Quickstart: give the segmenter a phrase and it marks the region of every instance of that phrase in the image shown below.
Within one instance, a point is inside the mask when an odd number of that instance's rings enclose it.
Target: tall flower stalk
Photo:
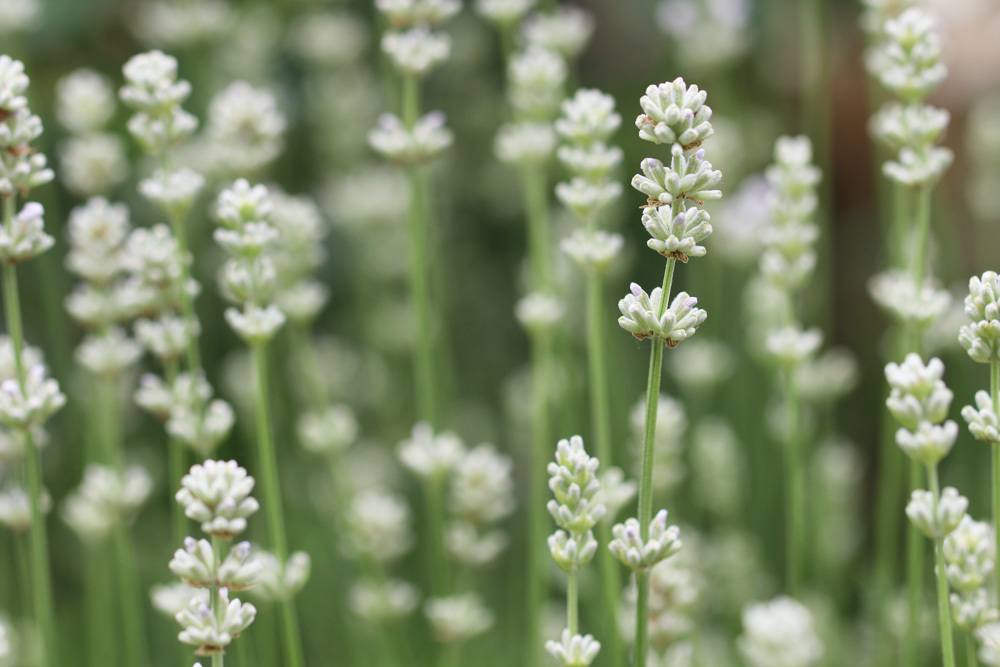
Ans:
[[[677,77],[674,81],[649,86],[640,100],[642,111],[635,122],[640,138],[655,144],[669,146],[670,161],[666,164],[655,158],[645,158],[641,164],[641,173],[632,178],[632,186],[647,196],[642,215],[643,224],[651,237],[646,245],[666,258],[662,285],[648,293],[633,282],[628,294],[619,302],[619,325],[639,340],[651,339],[639,484],[637,517],[612,528],[615,539],[610,546],[613,553],[634,571],[637,588],[635,651],[634,665],[646,665],[648,650],[649,567],[676,551],[676,528],[667,529],[665,510],[653,518],[653,459],[664,347],[675,347],[692,336],[708,315],[697,306],[697,299],[682,291],[670,300],[676,264],[706,254],[702,243],[711,233],[710,216],[702,207],[703,201],[722,197],[718,189],[722,176],[705,158],[701,145],[714,132],[711,123],[712,109],[705,104],[707,93]]]
[[[896,442],[908,458],[925,469],[930,490],[914,489],[905,512],[914,526],[933,541],[939,628],[943,666],[950,667],[955,665],[954,644],[944,547],[944,540],[963,520],[968,502],[953,488],[940,489],[938,464],[952,449],[958,434],[957,423],[946,419],[953,395],[943,382],[944,364],[935,357],[925,364],[917,353],[909,353],[901,364],[889,363],[884,371],[891,390],[886,405],[901,427],[896,434]]]
[[[40,664],[44,667],[53,667],[59,663],[56,647],[57,638],[49,559],[48,535],[44,514],[43,467],[35,433],[50,416],[66,403],[56,380],[48,377],[45,367],[37,360],[29,366],[23,327],[17,267],[51,248],[55,240],[44,231],[43,209],[40,204],[28,201],[17,211],[18,197],[26,198],[31,189],[52,181],[53,173],[47,166],[46,158],[30,144],[42,134],[42,121],[31,112],[25,95],[29,84],[23,63],[0,54],[0,153],[0,192],[3,220],[0,232],[0,261],[3,265],[2,282],[5,319],[11,343],[14,376],[0,384],[0,420],[20,438],[24,448],[24,475],[30,520],[28,529],[32,607],[39,634]]]
[[[598,542],[593,533],[593,528],[600,523],[607,510],[600,500],[600,484],[598,474],[599,460],[587,455],[580,435],[558,441],[554,462],[548,464],[549,483],[554,499],[549,501],[547,509],[559,528],[547,539],[553,561],[567,574],[566,624],[558,641],[546,641],[546,651],[565,667],[587,667],[593,662],[602,646],[591,634],[580,634],[578,584],[578,571],[591,561],[598,549]]]
[[[937,145],[949,122],[948,112],[925,104],[926,97],[946,78],[947,70],[941,60],[941,44],[931,16],[920,8],[909,8],[895,17],[887,17],[880,30],[881,39],[868,55],[868,69],[877,74],[880,82],[896,99],[885,104],[872,119],[872,133],[895,156],[883,165],[883,174],[893,182],[893,214],[889,237],[891,241],[891,269],[872,280],[871,289],[874,298],[898,323],[892,356],[897,359],[909,352],[921,352],[924,330],[948,305],[948,296],[937,287],[928,270],[932,193],[934,185],[953,160],[951,150]],[[907,583],[909,598],[907,638],[904,642],[905,664],[915,665],[924,554],[919,534],[911,525],[907,540]],[[880,535],[894,533],[893,518],[897,500],[900,462],[887,443],[883,451],[883,469],[888,480],[880,497]],[[879,586],[884,592],[891,577],[888,538],[881,538]],[[910,489],[923,485],[923,468],[911,460],[909,474]]]
[[[277,288],[276,270],[272,253],[280,232],[271,223],[272,203],[267,189],[262,185],[251,186],[245,179],[239,179],[219,195],[215,214],[221,226],[215,231],[215,238],[230,257],[222,268],[222,288],[227,298],[240,306],[227,309],[225,315],[230,326],[249,345],[252,355],[254,372],[256,425],[260,474],[271,549],[283,569],[288,561],[288,549],[270,406],[269,359],[269,343],[285,321],[284,313],[272,302]],[[285,659],[289,667],[302,667],[303,661],[297,614],[293,600],[289,597],[279,602]]]
[[[609,352],[606,341],[604,314],[604,275],[623,245],[622,236],[599,229],[601,215],[605,208],[621,195],[621,185],[609,178],[622,159],[622,149],[605,143],[620,125],[620,116],[614,111],[614,99],[594,89],[581,89],[562,105],[562,114],[555,124],[556,133],[565,141],[556,154],[572,175],[571,180],[556,185],[556,195],[580,225],[561,244],[561,248],[585,272],[589,406],[592,420],[591,431],[598,458],[608,465],[612,463],[612,426],[608,367]],[[609,552],[601,550],[599,558],[608,649],[613,664],[620,665],[622,660],[615,620],[621,592],[619,576]],[[598,524],[599,541],[609,543],[610,527],[606,521]]]

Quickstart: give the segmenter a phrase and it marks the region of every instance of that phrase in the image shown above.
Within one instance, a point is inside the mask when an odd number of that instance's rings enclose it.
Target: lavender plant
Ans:
[[[8,370],[0,387],[0,420],[23,445],[23,467],[29,513],[30,571],[23,574],[31,579],[32,605],[39,633],[39,651],[43,667],[53,667],[58,664],[47,530],[43,512],[44,493],[41,454],[37,442],[37,430],[66,403],[57,380],[49,377],[44,364],[27,352],[24,334],[17,266],[51,249],[54,239],[45,232],[42,205],[27,200],[18,211],[18,198],[26,199],[31,190],[52,180],[54,175],[43,155],[31,145],[42,133],[42,121],[31,112],[26,95],[30,83],[22,62],[0,54],[0,146],[3,150],[0,161],[0,196],[3,200],[3,224],[0,230],[0,260],[3,264],[2,282],[5,319],[10,342]]]

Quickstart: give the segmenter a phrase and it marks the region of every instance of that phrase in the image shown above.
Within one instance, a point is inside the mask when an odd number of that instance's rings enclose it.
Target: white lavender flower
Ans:
[[[659,287],[655,288],[648,295],[637,283],[631,283],[629,294],[619,301],[619,309],[622,315],[618,320],[619,325],[639,340],[651,337],[659,338],[669,347],[675,347],[692,336],[707,317],[706,311],[697,307],[698,299],[685,292],[678,293],[667,308],[663,304],[663,290]]]
[[[703,209],[695,207],[688,208],[676,214],[668,207],[645,207],[642,216],[642,224],[651,237],[647,242],[647,247],[668,258],[672,257],[686,263],[690,257],[703,257],[706,253],[706,248],[700,244],[712,234],[709,213]]]
[[[780,597],[768,602],[755,604],[745,609],[742,616],[743,632],[738,641],[740,652],[750,667],[808,667],[819,663],[823,655],[823,646],[816,630],[812,615],[808,609],[800,603],[788,597]]]
[[[926,422],[921,422],[915,430],[899,429],[896,433],[896,443],[908,457],[926,466],[932,466],[938,463],[951,451],[958,434],[958,425],[952,421],[948,421],[941,424],[933,424]]]
[[[514,110],[526,118],[547,119],[558,109],[563,95],[563,88],[567,75],[567,68],[563,59],[556,54],[538,47],[533,47],[512,56],[508,67],[509,97]]]
[[[733,372],[735,365],[734,355],[731,349],[720,341],[701,338],[689,342],[669,358],[671,376],[675,378],[683,389],[687,391],[703,394],[712,390],[726,380]]]
[[[451,47],[450,39],[446,34],[433,32],[425,26],[419,26],[403,31],[386,32],[382,40],[382,49],[389,57],[396,69],[408,76],[419,77],[425,76],[434,67],[448,59]]]
[[[662,561],[674,555],[681,549],[680,530],[677,526],[667,524],[667,510],[659,510],[650,523],[647,537],[643,538],[638,520],[630,518],[623,523],[616,524],[612,529],[613,538],[607,547],[622,564],[636,572],[646,571]]]
[[[765,341],[766,350],[772,359],[781,365],[793,367],[803,363],[817,353],[822,341],[822,333],[817,329],[802,329],[794,325],[780,328],[769,333]]]
[[[564,629],[558,642],[550,640],[546,642],[545,647],[548,653],[565,667],[588,667],[598,655],[601,645],[592,635],[572,635],[568,629]]]
[[[569,256],[580,266],[586,269],[601,272],[605,271],[620,252],[623,246],[624,240],[621,235],[598,230],[579,229],[574,231],[560,243],[560,249]]]
[[[24,386],[16,379],[7,379],[0,383],[0,422],[9,427],[23,430],[39,426],[65,405],[66,397],[60,390],[58,382],[48,376],[45,366],[39,363],[27,368]]]
[[[223,0],[201,0],[195,3],[177,3],[164,0],[148,0],[137,7],[134,22],[132,27],[137,36],[145,43],[170,48],[192,48],[220,37],[233,27],[233,13],[228,3]]]
[[[44,210],[42,205],[35,202],[27,202],[17,214],[13,216],[9,224],[0,228],[0,261],[10,264],[17,264],[36,257],[51,248],[54,243],[54,239],[44,231]]]
[[[626,478],[624,471],[616,467],[608,467],[600,474],[599,479],[600,484],[596,500],[607,509],[603,520],[613,520],[621,511],[627,505],[635,499],[639,485],[633,480]]]
[[[920,101],[943,81],[947,74],[947,69],[941,61],[941,40],[935,29],[934,19],[923,9],[914,7],[905,10],[897,17],[887,20],[884,25],[885,39],[872,56],[869,66],[875,72],[883,86],[901,98],[910,102]]]
[[[352,611],[362,619],[372,622],[382,622],[402,618],[415,610],[419,601],[419,596],[415,588],[407,582],[396,579],[377,581],[360,581],[352,585],[350,592],[350,606]]]
[[[804,401],[812,403],[831,402],[846,395],[856,386],[859,376],[858,362],[851,352],[842,348],[833,348],[807,360],[797,368],[795,381],[799,394]]]
[[[122,140],[116,135],[108,133],[91,133],[86,135],[70,137],[59,145],[61,181],[71,192],[79,196],[91,196],[105,193],[124,181],[128,174],[128,161]]]
[[[189,605],[192,599],[198,599],[207,604],[209,600],[209,591],[205,589],[194,588],[181,582],[175,582],[170,584],[153,586],[150,592],[150,598],[154,608],[172,619]]]
[[[912,523],[928,537],[932,539],[942,539],[956,529],[965,515],[968,505],[968,500],[959,494],[954,487],[945,487],[939,500],[930,491],[922,490],[914,490],[906,507],[906,513]]]
[[[176,218],[184,218],[204,184],[204,178],[193,170],[182,168],[173,171],[158,170],[154,172],[152,176],[141,181],[138,187],[139,191],[145,198]]]
[[[886,364],[885,375],[891,389],[886,404],[895,419],[907,429],[916,429],[921,422],[940,423],[946,419],[953,395],[943,381],[944,366],[940,359],[932,358],[925,364],[917,353],[909,353],[901,364],[892,363]]]
[[[550,158],[556,146],[556,136],[550,123],[527,121],[504,124],[498,131],[495,140],[495,151],[499,160],[506,163],[514,163],[523,165],[542,164]]]
[[[992,271],[988,271],[979,276],[973,276],[969,282],[969,293],[964,300],[965,312],[971,323],[963,326],[959,333],[959,342],[973,360],[980,363],[990,363],[1000,360],[1000,275]]]
[[[359,434],[359,425],[353,412],[347,405],[331,405],[321,411],[304,413],[299,419],[297,426],[299,441],[305,449],[314,453],[330,456],[340,454],[356,441]]]
[[[136,341],[160,360],[165,365],[180,358],[188,348],[190,340],[198,335],[199,331],[198,323],[194,321],[188,322],[184,318],[171,314],[164,314],[155,319],[141,319],[136,322],[134,328]]]
[[[132,57],[123,68],[126,83],[119,92],[120,99],[128,106],[136,111],[128,123],[129,132],[138,140],[145,150],[153,154],[159,154],[194,132],[197,126],[196,118],[180,107],[190,94],[192,88],[188,82],[177,78],[177,61],[173,57],[155,50]]]
[[[81,68],[74,71],[60,79],[56,85],[56,115],[60,123],[71,132],[85,134],[97,131],[106,126],[115,113],[116,99],[110,80],[102,74],[87,68]]]
[[[0,109],[3,113],[0,123],[0,148],[4,149],[0,155],[0,194],[7,197],[17,194],[25,196],[28,190],[52,180],[53,174],[43,154],[36,151],[30,143],[42,135],[42,121],[30,111],[25,94],[30,83],[21,62],[2,55],[0,59]]]
[[[949,598],[954,624],[961,630],[974,633],[983,626],[997,621],[1000,617],[997,610],[993,607],[985,588],[981,588],[967,595],[952,593]]]
[[[493,615],[475,593],[464,593],[447,597],[431,598],[424,604],[424,611],[436,639],[443,643],[458,643],[466,641],[489,630],[493,624]]]
[[[597,474],[599,463],[597,459],[589,456],[584,448],[583,440],[579,435],[568,439],[560,440],[557,444],[554,462],[548,464],[549,487],[555,498],[548,501],[547,508],[559,528],[548,540],[550,552],[557,565],[567,571],[575,571],[592,559],[598,545],[592,533],[593,526],[606,514],[606,509],[599,499],[600,482]]]
[[[976,636],[979,641],[979,651],[978,655],[983,664],[992,667],[1000,664],[1000,622],[995,621],[986,624],[977,631]]]
[[[525,43],[530,46],[543,48],[559,54],[568,60],[572,60],[581,54],[594,31],[595,24],[593,16],[582,8],[571,5],[558,5],[552,12],[534,14],[523,22],[522,33]]]
[[[994,410],[990,394],[984,391],[977,391],[975,395],[976,406],[963,406],[961,413],[963,419],[967,422],[970,433],[978,440],[992,444],[1000,444],[1000,425],[997,414]]]
[[[146,470],[139,466],[131,466],[121,471],[104,465],[91,464],[86,467],[80,486],[67,497],[62,508],[62,517],[78,534],[81,538],[89,541],[104,539],[115,525],[124,525],[133,518],[150,494],[153,487],[152,479]]]
[[[653,158],[644,158],[640,164],[641,173],[633,176],[631,186],[647,196],[649,206],[669,205],[676,201],[691,200],[699,202],[721,198],[721,192],[718,188],[722,179],[721,172],[713,168],[710,162],[705,159],[704,151],[700,149],[691,153],[685,152],[681,145],[674,143],[671,148],[671,159],[669,165],[664,165],[660,160]]]
[[[254,479],[235,461],[208,460],[200,464],[194,465],[181,481],[181,488],[176,495],[176,500],[184,509],[186,517],[200,523],[203,531],[215,537],[229,539],[245,530],[247,523],[246,519],[259,509],[259,504],[250,494],[254,486]]]
[[[596,182],[580,177],[573,177],[569,181],[557,183],[555,190],[557,198],[579,219],[585,221],[596,218],[604,209],[622,194],[622,186],[616,182]]]
[[[397,451],[402,464],[422,478],[440,477],[449,473],[459,464],[465,455],[465,447],[461,439],[455,434],[449,431],[435,434],[430,424],[420,422],[414,425],[410,437],[400,442]]]
[[[254,174],[274,161],[283,150],[286,121],[278,106],[277,100],[271,92],[255,87],[244,81],[235,81],[215,95],[209,105],[206,127],[206,137],[218,169],[224,173],[243,175]]]
[[[15,486],[0,491],[0,524],[5,526],[14,532],[19,533],[29,530],[31,523],[31,501],[27,493],[23,488]],[[47,491],[43,489],[40,498],[40,503],[42,514],[48,513],[51,507],[51,498]]]
[[[495,447],[489,444],[481,444],[468,451],[454,466],[450,488],[450,511],[457,516],[475,524],[487,524],[499,521],[512,513],[516,505],[514,494],[513,463],[509,457],[498,452]]]
[[[234,422],[234,414],[230,405],[221,399],[212,399],[212,387],[201,374],[181,373],[171,386],[154,374],[143,375],[135,395],[136,404],[166,422],[166,430],[173,438],[190,447],[201,456],[209,456],[228,434]]]
[[[658,6],[657,16],[659,27],[672,40],[685,46],[676,55],[685,66],[707,71],[715,71],[732,63],[745,54],[751,45],[752,4],[744,0],[710,0],[706,2],[695,0],[662,0]]]
[[[679,145],[686,150],[699,145],[714,132],[711,124],[712,110],[705,103],[708,94],[695,85],[688,86],[681,77],[672,81],[648,86],[645,93],[640,99],[640,105],[643,111],[636,119],[635,124],[639,131],[640,138],[657,144],[672,144]]]
[[[931,279],[927,279],[920,288],[915,285],[912,277],[908,272],[897,270],[888,270],[873,276],[868,285],[869,292],[876,303],[902,325],[910,327],[925,328],[942,315],[948,308],[951,298],[948,292],[939,288]]]
[[[377,563],[388,563],[397,559],[409,551],[413,543],[413,537],[410,527],[410,515],[409,508],[403,500],[392,494],[374,489],[367,489],[356,495],[351,501],[345,513],[346,545],[348,553],[354,556],[369,559]]]
[[[538,332],[549,330],[561,320],[565,312],[565,307],[561,298],[545,292],[530,292],[518,301],[515,308],[515,314],[519,322],[529,331]]]
[[[216,553],[211,542],[187,537],[184,542],[183,548],[176,550],[169,564],[170,570],[188,586],[199,588],[224,587],[234,592],[247,589],[256,584],[263,566],[253,553],[249,542],[241,542],[232,546],[224,559]]]
[[[444,151],[452,143],[453,135],[446,126],[444,113],[434,111],[424,115],[416,121],[412,128],[407,128],[397,116],[390,114],[382,114],[379,118],[377,126],[369,133],[368,139],[372,148],[392,161],[404,164],[413,164],[427,161]]]
[[[943,551],[946,567],[946,573],[950,587],[963,595],[968,595],[988,585],[995,563],[995,545],[992,529],[988,523],[976,521],[966,515],[958,526],[943,541]]]
[[[41,4],[36,0],[5,0],[0,6],[0,32],[8,37],[15,33],[27,30],[35,25],[42,9]]]
[[[192,599],[187,607],[176,615],[175,619],[183,628],[177,637],[182,643],[195,646],[197,655],[210,655],[222,653],[230,643],[251,625],[256,615],[256,608],[251,604],[235,599],[230,600],[228,589],[222,588],[215,593],[217,597],[216,602],[220,610],[217,615],[210,604],[199,598]]]
[[[458,520],[448,524],[445,530],[444,540],[447,551],[454,560],[465,565],[476,568],[481,568],[495,561],[507,546],[509,540],[503,530],[481,530],[471,523],[463,520]]]
[[[112,378],[118,377],[131,366],[138,362],[142,353],[142,348],[119,327],[113,327],[103,332],[86,336],[76,350],[76,359],[82,366],[95,375]]]
[[[502,27],[512,26],[522,19],[536,4],[536,0],[476,0],[476,9],[479,14]]]
[[[395,27],[404,27],[412,25],[437,25],[447,20],[460,11],[462,5],[459,0],[375,0],[375,8],[387,18],[390,24]]]

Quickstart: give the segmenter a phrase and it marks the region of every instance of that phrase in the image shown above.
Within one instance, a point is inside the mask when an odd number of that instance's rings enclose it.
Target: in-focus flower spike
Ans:
[[[639,523],[635,518],[629,518],[623,523],[616,524],[612,529],[613,539],[607,548],[625,566],[636,572],[647,571],[658,563],[674,555],[681,549],[680,530],[677,526],[667,524],[667,510],[660,510],[650,523],[648,537],[643,540]]]
[[[738,641],[739,651],[750,667],[775,667],[779,665],[790,667],[810,667],[819,663],[823,656],[823,645],[818,635],[812,614],[804,605],[789,597],[780,597],[765,603],[754,604],[745,609],[742,616],[743,632]]]
[[[554,462],[548,464],[549,487],[555,497],[546,504],[549,513],[560,528],[548,538],[550,553],[559,567],[568,572],[574,572],[591,560],[597,549],[597,543],[591,530],[607,511],[599,499],[600,483],[597,473],[599,462],[586,452],[582,438],[578,435],[568,439],[560,440],[557,444]]]
[[[181,481],[181,488],[176,495],[177,502],[181,504],[189,518],[200,523],[203,531],[215,537],[229,539],[245,530],[247,525],[246,519],[259,509],[259,504],[250,494],[254,486],[254,479],[235,461],[224,461],[208,460],[201,464],[194,465]]]
[[[917,489],[912,492],[910,500],[906,507],[906,513],[912,523],[931,539],[943,539],[958,527],[965,515],[968,505],[968,500],[964,497],[953,487],[945,487],[938,501],[930,491]]]
[[[44,231],[44,210],[42,205],[35,202],[27,202],[17,214],[12,217],[10,224],[0,229],[0,261],[9,264],[17,264],[31,259],[43,253],[52,247],[54,243],[54,239]]]
[[[896,442],[908,457],[926,466],[936,465],[951,451],[958,434],[958,425],[952,421],[948,421],[943,424],[931,424],[927,422],[921,422],[915,430],[899,429],[896,434]]]
[[[885,375],[891,389],[886,403],[890,411],[900,424],[909,429],[916,429],[922,421],[933,423],[940,423],[946,419],[953,395],[943,381],[944,366],[940,359],[932,358],[925,364],[917,353],[909,353],[901,364],[891,363],[886,365]]]
[[[654,158],[645,158],[640,164],[641,174],[636,174],[630,182],[633,188],[647,195],[649,206],[669,205],[676,201],[689,200],[699,205],[707,200],[721,199],[721,192],[718,188],[722,179],[722,174],[705,159],[704,151],[700,150],[686,154],[679,144],[673,144],[671,151],[671,160],[669,166]]]
[[[644,113],[636,118],[635,124],[639,131],[639,138],[653,143],[678,145],[686,151],[698,146],[714,133],[711,122],[712,110],[705,103],[708,94],[695,85],[688,86],[683,79],[679,77],[673,81],[647,87],[646,92],[640,99],[640,105]]]
[[[670,207],[645,207],[641,222],[651,237],[647,242],[647,246],[667,258],[672,257],[686,263],[690,257],[703,257],[706,253],[706,248],[700,244],[712,234],[709,212],[697,207],[687,208],[674,216]]]
[[[41,136],[43,128],[40,118],[31,112],[25,95],[30,84],[22,62],[5,55],[0,55],[0,129],[0,194],[5,197],[19,195],[26,198],[29,190],[52,180],[55,174],[48,167],[44,154],[38,152],[30,143]],[[20,231],[3,230],[4,254],[10,255],[14,245],[21,245],[24,253],[27,245],[35,248],[35,254],[44,250],[45,240],[37,231],[29,233],[30,229],[41,222],[41,207],[35,203],[21,212],[27,216],[18,227]],[[19,244],[15,244],[11,237],[22,239]]]
[[[988,392],[978,390],[975,395],[976,406],[963,406],[961,413],[963,419],[967,422],[970,433],[978,440],[992,444],[1000,444],[1000,423],[997,415],[994,411],[991,398]]]
[[[663,294],[662,289],[658,287],[648,294],[637,284],[632,283],[629,294],[619,301],[619,309],[622,315],[618,320],[619,325],[639,340],[651,337],[661,340],[669,347],[675,347],[692,336],[707,317],[706,311],[697,307],[698,299],[684,292],[678,293],[667,308],[662,306]]]
[[[228,590],[222,587],[216,594],[216,602],[221,612],[216,614],[211,606],[203,600],[196,598],[191,601],[188,607],[176,615],[176,620],[183,628],[178,637],[181,642],[196,647],[196,655],[211,655],[224,653],[229,644],[251,625],[256,616],[256,609],[252,604],[244,603],[238,599],[230,599]]]
[[[1000,275],[992,271],[988,271],[979,276],[973,276],[969,282],[969,292],[964,301],[965,312],[970,322],[962,327],[959,333],[959,342],[973,360],[979,363],[995,363],[1000,361]]]

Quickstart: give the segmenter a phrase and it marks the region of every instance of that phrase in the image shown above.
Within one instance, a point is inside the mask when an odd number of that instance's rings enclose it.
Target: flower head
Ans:
[[[965,515],[968,505],[968,500],[959,494],[955,488],[946,486],[943,490],[939,499],[935,499],[934,494],[929,491],[919,489],[912,492],[911,498],[906,507],[906,513],[912,523],[928,537],[932,539],[943,539],[958,527]]]
[[[247,524],[246,519],[259,509],[259,504],[250,494],[254,486],[254,479],[235,461],[208,460],[203,463],[193,466],[181,481],[181,488],[176,495],[176,500],[183,508],[187,517],[200,523],[203,531],[213,536],[228,539],[244,531]]]
[[[667,308],[663,307],[663,290],[658,287],[648,294],[636,284],[632,282],[629,294],[619,301],[619,309],[622,315],[618,320],[619,325],[639,340],[651,337],[661,338],[668,347],[675,347],[692,336],[707,317],[706,311],[697,307],[698,299],[685,292],[678,293]]]
[[[647,536],[643,538],[638,520],[630,518],[623,523],[616,524],[612,529],[613,538],[607,547],[620,562],[636,572],[648,570],[660,562],[674,555],[681,549],[680,530],[677,526],[667,524],[667,510],[660,510],[650,522]]]
[[[602,645],[590,635],[572,635],[568,629],[564,629],[558,642],[550,640],[546,642],[545,647],[547,652],[565,667],[588,667],[596,657]]]
[[[695,85],[688,86],[681,77],[672,81],[649,86],[639,101],[643,111],[636,119],[635,124],[639,131],[640,138],[653,143],[678,145],[685,150],[689,150],[699,145],[714,132],[711,124],[712,110],[705,103],[708,93]]]
[[[823,653],[823,646],[817,633],[812,615],[807,608],[800,603],[788,597],[780,597],[771,601],[752,605],[743,612],[743,632],[738,643],[740,652],[751,667],[807,667],[819,663]]]

